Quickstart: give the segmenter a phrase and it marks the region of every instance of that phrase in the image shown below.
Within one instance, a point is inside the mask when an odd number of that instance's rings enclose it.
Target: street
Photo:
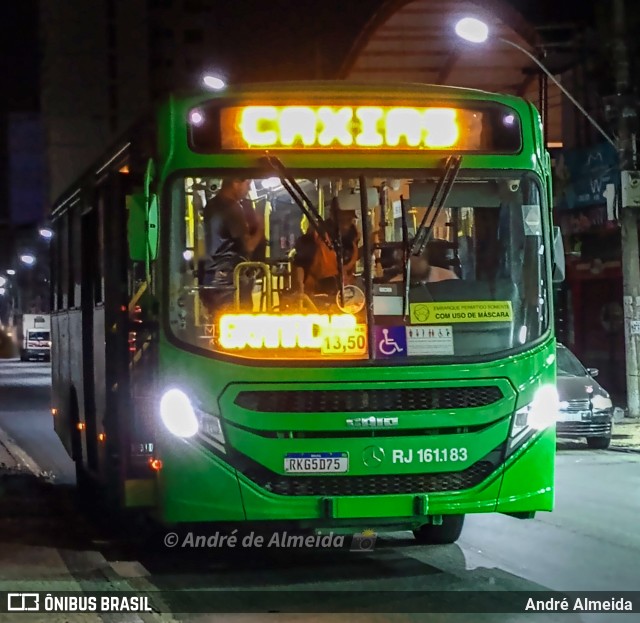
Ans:
[[[216,547],[167,547],[160,538],[150,550],[125,543],[78,511],[74,505],[72,465],[53,431],[49,408],[50,365],[0,360],[0,427],[45,473],[36,479],[27,469],[3,469],[0,453],[0,590],[155,591],[223,589],[226,597],[239,589],[272,590],[283,600],[276,612],[327,611],[327,598],[337,611],[361,591],[371,591],[372,597],[384,591],[415,591],[415,600],[423,596],[423,591],[635,591],[640,576],[640,532],[636,529],[640,514],[640,453],[586,450],[586,445],[558,443],[556,509],[527,522],[500,515],[470,515],[457,545],[418,547],[409,532],[378,535],[373,551],[278,549],[216,551]],[[479,615],[435,615],[438,621],[586,621],[637,620],[635,614],[491,614],[496,593],[485,593],[479,599]],[[172,619],[168,614],[116,615],[24,615],[21,621],[264,621],[265,615],[183,614]],[[425,615],[349,615],[351,621],[422,621]],[[271,615],[269,620],[341,620],[340,615]],[[412,607],[408,593],[397,593],[398,610],[428,611],[423,598]],[[300,593],[297,599],[289,591],[337,591],[317,597],[309,592]],[[197,594],[189,593],[190,612],[198,612]],[[0,613],[0,623],[17,620]],[[500,599],[509,599],[509,593],[500,593]]]

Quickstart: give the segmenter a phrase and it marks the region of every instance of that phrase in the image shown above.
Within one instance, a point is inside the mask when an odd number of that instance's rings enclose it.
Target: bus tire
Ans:
[[[453,543],[460,537],[464,522],[465,515],[443,515],[441,525],[427,524],[423,525],[418,529],[413,531],[415,537],[418,542],[422,544],[449,544]]]
[[[92,480],[91,478],[84,468],[81,459],[75,461],[76,487],[76,496],[81,503],[87,503],[91,501],[91,492],[93,491]]]
[[[599,449],[603,450],[609,448],[611,441],[611,437],[589,437],[585,440],[587,440],[587,444],[590,449]]]

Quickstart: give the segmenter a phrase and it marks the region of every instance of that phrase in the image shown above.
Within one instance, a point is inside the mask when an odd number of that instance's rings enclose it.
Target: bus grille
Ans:
[[[443,410],[486,406],[499,401],[504,395],[498,386],[476,386],[472,387],[376,389],[354,389],[342,390],[333,388],[325,390],[261,391],[241,391],[235,399],[235,404],[250,411],[263,412],[328,413],[343,412],[367,412]]]
[[[267,491],[280,495],[293,496],[357,496],[430,493],[459,491],[471,488],[479,484],[490,475],[501,461],[502,450],[498,449],[463,471],[404,475],[340,476],[285,476],[276,474],[258,465],[245,471],[245,476]]]

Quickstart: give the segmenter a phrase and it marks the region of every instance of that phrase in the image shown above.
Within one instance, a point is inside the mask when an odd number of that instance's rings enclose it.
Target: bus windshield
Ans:
[[[175,339],[209,353],[251,358],[316,360],[318,364],[340,360],[385,360],[386,365],[480,359],[504,354],[540,338],[549,327],[547,254],[543,234],[546,216],[539,184],[534,174],[519,172],[460,172],[442,208],[432,207],[440,176],[436,171],[332,171],[294,171],[294,187],[284,179],[239,171],[235,177],[222,178],[217,172],[180,175],[169,184],[171,219],[169,242],[169,327]]]

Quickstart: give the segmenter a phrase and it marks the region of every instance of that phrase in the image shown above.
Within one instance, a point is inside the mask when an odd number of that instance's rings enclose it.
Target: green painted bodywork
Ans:
[[[217,359],[205,353],[190,352],[163,331],[159,340],[159,394],[167,387],[181,387],[204,410],[222,417],[227,447],[278,474],[284,474],[283,454],[298,452],[348,452],[350,477],[463,470],[507,441],[514,411],[532,401],[535,390],[543,384],[555,384],[555,341],[551,321],[545,338],[525,352],[490,361],[447,365],[385,366],[364,361],[361,365],[302,367]],[[428,515],[485,512],[518,513],[553,509],[555,430],[553,426],[532,435],[478,486],[455,492],[323,497],[277,495],[261,488],[233,467],[223,454],[212,452],[195,440],[176,439],[157,424],[157,443],[164,468],[158,473],[156,515],[165,523],[259,521],[293,522],[303,527],[362,525],[415,527],[426,522]],[[256,413],[236,406],[233,399],[239,391],[256,390],[276,392],[288,389],[311,389],[320,383],[323,389],[341,388],[457,387],[467,385],[499,385],[504,397],[490,406],[465,409],[390,413],[400,419],[393,436],[341,438],[337,433],[345,430],[346,413]],[[521,118],[524,145],[520,155],[464,155],[462,169],[505,169],[535,172],[544,186],[549,183],[548,158],[543,148],[540,118],[534,107],[522,99],[470,90],[419,85],[351,85],[341,82],[261,85],[223,94],[237,101],[282,98],[283,102],[318,99],[344,103],[369,94],[371,101],[387,104],[420,98],[452,101],[473,99],[499,102],[512,107]],[[188,149],[184,122],[192,107],[219,96],[203,95],[167,102],[159,112],[158,168],[161,188],[168,176],[182,170],[256,167],[263,153],[195,155]],[[291,153],[278,154],[289,168],[422,169],[439,166],[443,153]],[[468,448],[467,460],[458,463],[392,464],[389,459],[393,450],[414,451],[424,448]],[[402,429],[463,428],[480,424],[489,425],[479,432],[459,432],[429,436],[402,433]],[[365,467],[361,451],[372,444],[385,450],[385,461],[377,467]],[[260,436],[259,431],[315,431],[333,431],[331,437]],[[159,266],[167,247],[162,227],[168,216],[161,193]],[[550,210],[546,205],[545,244],[550,249]],[[161,310],[165,307],[162,272],[158,270]],[[550,265],[546,282],[551,283]],[[551,196],[545,187],[544,198]]]
[[[417,438],[412,436],[340,439],[268,439],[226,426],[227,444],[277,473],[283,473],[283,455],[289,452],[350,452],[350,475],[402,474],[419,471],[419,467],[403,464],[366,468],[360,458],[363,448],[373,444],[384,449],[389,458],[391,449],[469,447],[469,461],[456,464],[455,469],[463,469],[495,448],[507,438],[513,411],[531,402],[536,387],[555,381],[554,341],[550,340],[530,352],[494,362],[470,365],[357,368],[256,368],[205,359],[164,343],[160,353],[166,384],[181,388],[204,404],[207,396],[211,396],[208,410],[231,422],[250,422],[245,413],[232,404],[231,397],[241,389],[276,390],[278,378],[282,381],[282,389],[291,388],[293,378],[298,386],[311,389],[315,383],[333,383],[342,390],[347,382],[356,387],[400,387],[480,385],[489,381],[500,386],[507,397],[489,407],[450,411],[403,413],[400,428],[462,426],[494,421],[494,425],[480,432]],[[261,489],[218,457],[191,441],[179,440],[164,435],[162,445],[163,468],[160,481],[162,493],[161,517],[167,523],[196,521],[281,520],[298,521],[305,525],[331,525],[334,520],[376,519],[378,524],[423,524],[415,513],[417,495],[357,496],[336,498],[334,517],[325,516],[322,498],[273,495]],[[551,427],[536,435],[517,451],[480,486],[460,492],[431,494],[427,496],[428,514],[553,510],[553,470],[555,454],[555,429]],[[268,413],[254,416],[268,416],[269,422],[251,421],[252,428],[290,430],[344,430],[345,414],[290,414]],[[430,464],[428,473],[451,470],[451,464]]]

